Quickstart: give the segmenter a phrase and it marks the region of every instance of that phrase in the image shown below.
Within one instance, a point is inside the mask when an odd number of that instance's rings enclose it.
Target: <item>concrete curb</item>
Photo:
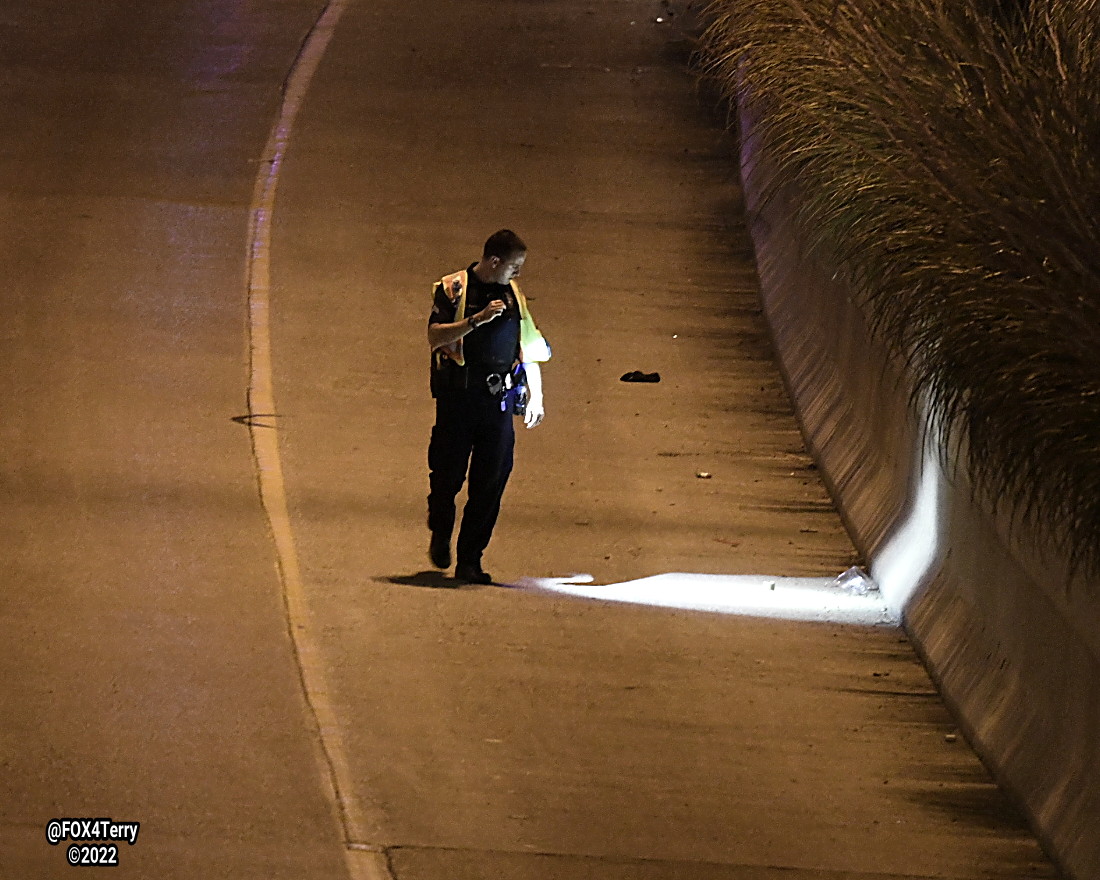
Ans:
[[[754,134],[754,120],[742,102],[739,112],[742,134],[741,165],[766,314],[787,383],[806,438],[855,544],[867,557],[884,592],[898,608],[931,673],[983,761],[1022,806],[1048,852],[1072,877],[1100,877],[1100,741],[1094,736],[1100,713],[1100,652],[1095,631],[1082,625],[1100,612],[1081,581],[1071,579],[1067,562],[1044,554],[1036,538],[1004,512],[996,516],[974,501],[965,475],[939,446],[921,448],[928,421],[908,408],[912,384],[903,364],[870,334],[864,314],[834,268],[802,252],[790,208],[798,193],[787,187],[776,192],[768,160]],[[919,543],[924,554],[904,556]],[[922,525],[913,518],[918,509],[927,518]]]

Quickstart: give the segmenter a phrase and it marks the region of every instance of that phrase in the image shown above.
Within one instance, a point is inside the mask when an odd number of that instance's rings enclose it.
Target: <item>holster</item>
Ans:
[[[523,364],[519,362],[506,377],[504,403],[504,408],[512,414],[518,416],[525,415],[530,394],[525,371]]]

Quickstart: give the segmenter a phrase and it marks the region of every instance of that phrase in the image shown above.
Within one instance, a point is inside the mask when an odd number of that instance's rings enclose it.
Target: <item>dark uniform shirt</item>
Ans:
[[[483,374],[509,372],[520,356],[520,313],[517,301],[510,285],[483,282],[474,274],[472,264],[468,271],[468,282],[464,316],[456,315],[456,302],[452,302],[440,283],[436,285],[433,309],[428,323],[452,323],[480,312],[493,300],[502,300],[506,305],[505,311],[495,319],[472,330],[463,337],[463,351],[467,372]]]

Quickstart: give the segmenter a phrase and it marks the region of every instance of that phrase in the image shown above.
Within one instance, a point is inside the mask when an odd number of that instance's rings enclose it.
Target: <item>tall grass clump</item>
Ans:
[[[909,362],[917,393],[928,401],[945,442],[955,442],[978,493],[995,507],[1004,506],[1079,570],[1100,572],[1100,0],[713,0],[704,56],[726,93],[747,105],[778,187],[794,187],[798,231],[812,251],[846,273],[877,333]]]

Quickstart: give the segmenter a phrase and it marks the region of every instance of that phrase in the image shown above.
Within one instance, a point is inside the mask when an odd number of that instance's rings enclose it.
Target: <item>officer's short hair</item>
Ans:
[[[508,229],[502,229],[490,236],[485,243],[483,251],[483,259],[497,257],[502,260],[506,260],[518,253],[523,253],[527,252],[527,246],[517,234]]]

